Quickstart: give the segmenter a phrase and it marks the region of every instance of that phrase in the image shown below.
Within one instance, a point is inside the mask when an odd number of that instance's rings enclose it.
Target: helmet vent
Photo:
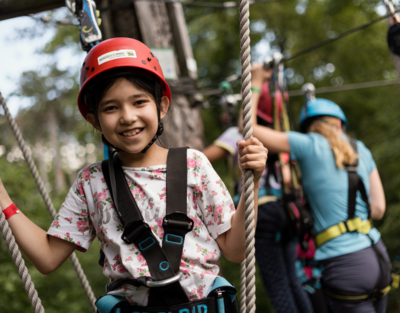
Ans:
[[[143,62],[141,63],[146,64],[146,61],[144,60],[141,61]]]
[[[150,63],[151,59],[149,56],[147,59]]]
[[[92,67],[91,71],[93,72],[95,69],[95,67]]]

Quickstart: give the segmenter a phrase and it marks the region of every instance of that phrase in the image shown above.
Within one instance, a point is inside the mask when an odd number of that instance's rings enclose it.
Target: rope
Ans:
[[[27,163],[41,195],[50,214],[53,220],[56,215],[56,212],[42,180],[39,174],[29,151],[27,146],[15,121],[11,115],[8,109],[6,102],[1,93],[0,94],[0,102],[3,107],[5,115],[17,140],[19,146]],[[88,298],[94,312],[97,312],[97,309],[95,305],[96,299],[87,279],[84,273],[77,257],[75,253],[70,255],[70,259],[79,278],[83,288]]]
[[[3,212],[0,212],[0,228],[1,232],[9,250],[25,289],[35,313],[44,313],[45,311],[41,303],[40,299],[33,283],[24,262],[14,237]]]
[[[245,259],[241,266],[241,313],[255,313],[255,258],[254,237],[255,233],[254,226],[254,176],[252,170],[246,170],[244,187],[245,195],[245,215],[246,247]],[[243,135],[245,140],[252,138],[252,114],[251,91],[250,53],[249,6],[249,0],[240,0],[240,39],[241,53],[242,75],[242,90],[243,122]]]
[[[345,37],[355,32],[366,28],[376,23],[386,19],[392,16],[392,13],[386,15],[370,21],[370,22],[361,25],[354,28],[348,30],[338,35],[334,38],[326,40],[323,41],[309,47],[300,51],[289,57],[284,58],[283,61],[284,62],[291,60],[297,57],[301,56],[319,48]],[[399,9],[394,12],[400,12],[400,9]]]

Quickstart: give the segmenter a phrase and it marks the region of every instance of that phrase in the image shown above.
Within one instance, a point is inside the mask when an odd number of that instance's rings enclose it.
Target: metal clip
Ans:
[[[176,275],[170,278],[162,280],[154,281],[150,280],[146,281],[147,288],[148,287],[161,287],[179,281],[182,275],[182,273],[181,272]]]
[[[74,0],[65,0],[65,3],[68,8],[75,16],[77,15],[76,10],[76,1]]]

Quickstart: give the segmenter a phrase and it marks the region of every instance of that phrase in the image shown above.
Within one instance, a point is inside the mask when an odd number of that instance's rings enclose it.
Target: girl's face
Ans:
[[[124,78],[121,78],[105,93],[99,104],[98,111],[98,120],[100,124],[95,123],[93,114],[88,114],[88,120],[97,129],[103,133],[105,137],[111,144],[128,153],[133,154],[140,153],[149,143],[156,133],[158,128],[158,120],[157,107],[153,97]],[[161,118],[163,118],[168,110],[169,102],[167,97],[163,97],[161,103]]]

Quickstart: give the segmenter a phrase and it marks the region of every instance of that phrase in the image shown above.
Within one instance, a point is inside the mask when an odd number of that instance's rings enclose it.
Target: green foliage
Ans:
[[[378,0],[286,0],[250,6],[252,58],[260,61],[270,52],[268,48],[291,55],[318,42],[322,41],[377,17],[375,10]],[[350,134],[363,141],[371,151],[377,164],[385,190],[387,202],[387,213],[385,218],[377,224],[392,259],[400,253],[399,229],[400,207],[400,196],[397,190],[400,183],[400,166],[397,161],[400,155],[399,96],[399,86],[390,86],[316,95],[333,100],[342,106],[350,123]],[[61,26],[56,29],[53,39],[44,47],[42,54],[52,60],[46,70],[24,73],[17,94],[32,101],[32,107],[21,111],[17,119],[28,142],[33,146],[41,139],[47,141],[49,137],[46,115],[52,108],[57,119],[57,134],[61,140],[65,135],[74,137],[82,145],[92,141],[92,128],[83,123],[76,106],[78,88],[76,70],[60,70],[57,66],[55,55],[64,49],[79,50],[77,26]],[[393,66],[393,60],[386,43],[387,24],[384,21],[286,63],[289,76],[289,89],[299,89],[304,82],[312,82],[318,87],[397,78],[398,74]],[[199,85],[215,89],[225,77],[240,71],[239,18],[238,7],[202,15],[208,9],[191,7],[184,10],[188,19],[189,33],[199,70]],[[39,273],[27,262],[31,274],[47,312],[65,312],[90,311],[89,306],[71,265],[67,262],[56,272],[45,277]],[[14,200],[29,217],[42,228],[47,229],[51,221],[25,164],[20,161],[9,163],[4,156],[0,156],[0,175]],[[23,312],[30,306],[4,242],[0,240],[0,282],[0,300],[2,304],[2,312]],[[103,294],[106,280],[97,264],[99,247],[97,241],[87,253],[78,255],[97,296]],[[217,104],[215,99],[210,99],[211,107],[202,109],[206,141],[210,145],[224,129],[220,119],[225,109]],[[0,116],[0,145],[4,145],[9,152],[16,143],[3,116]],[[273,312],[261,283],[257,275],[257,312]],[[222,259],[223,274],[239,288],[239,266]],[[297,116],[304,101],[302,97],[291,97],[290,102],[290,112],[293,126],[297,121]],[[227,164],[222,160],[214,166],[228,187],[232,186]],[[388,312],[396,312],[399,295],[391,291]],[[55,207],[59,208],[65,196],[65,190],[60,193],[51,192]],[[240,82],[232,82],[234,92],[240,92]],[[334,71],[327,71],[327,64],[334,65]],[[49,179],[52,183],[56,177],[50,171]],[[99,144],[99,138],[95,135],[95,143]]]

